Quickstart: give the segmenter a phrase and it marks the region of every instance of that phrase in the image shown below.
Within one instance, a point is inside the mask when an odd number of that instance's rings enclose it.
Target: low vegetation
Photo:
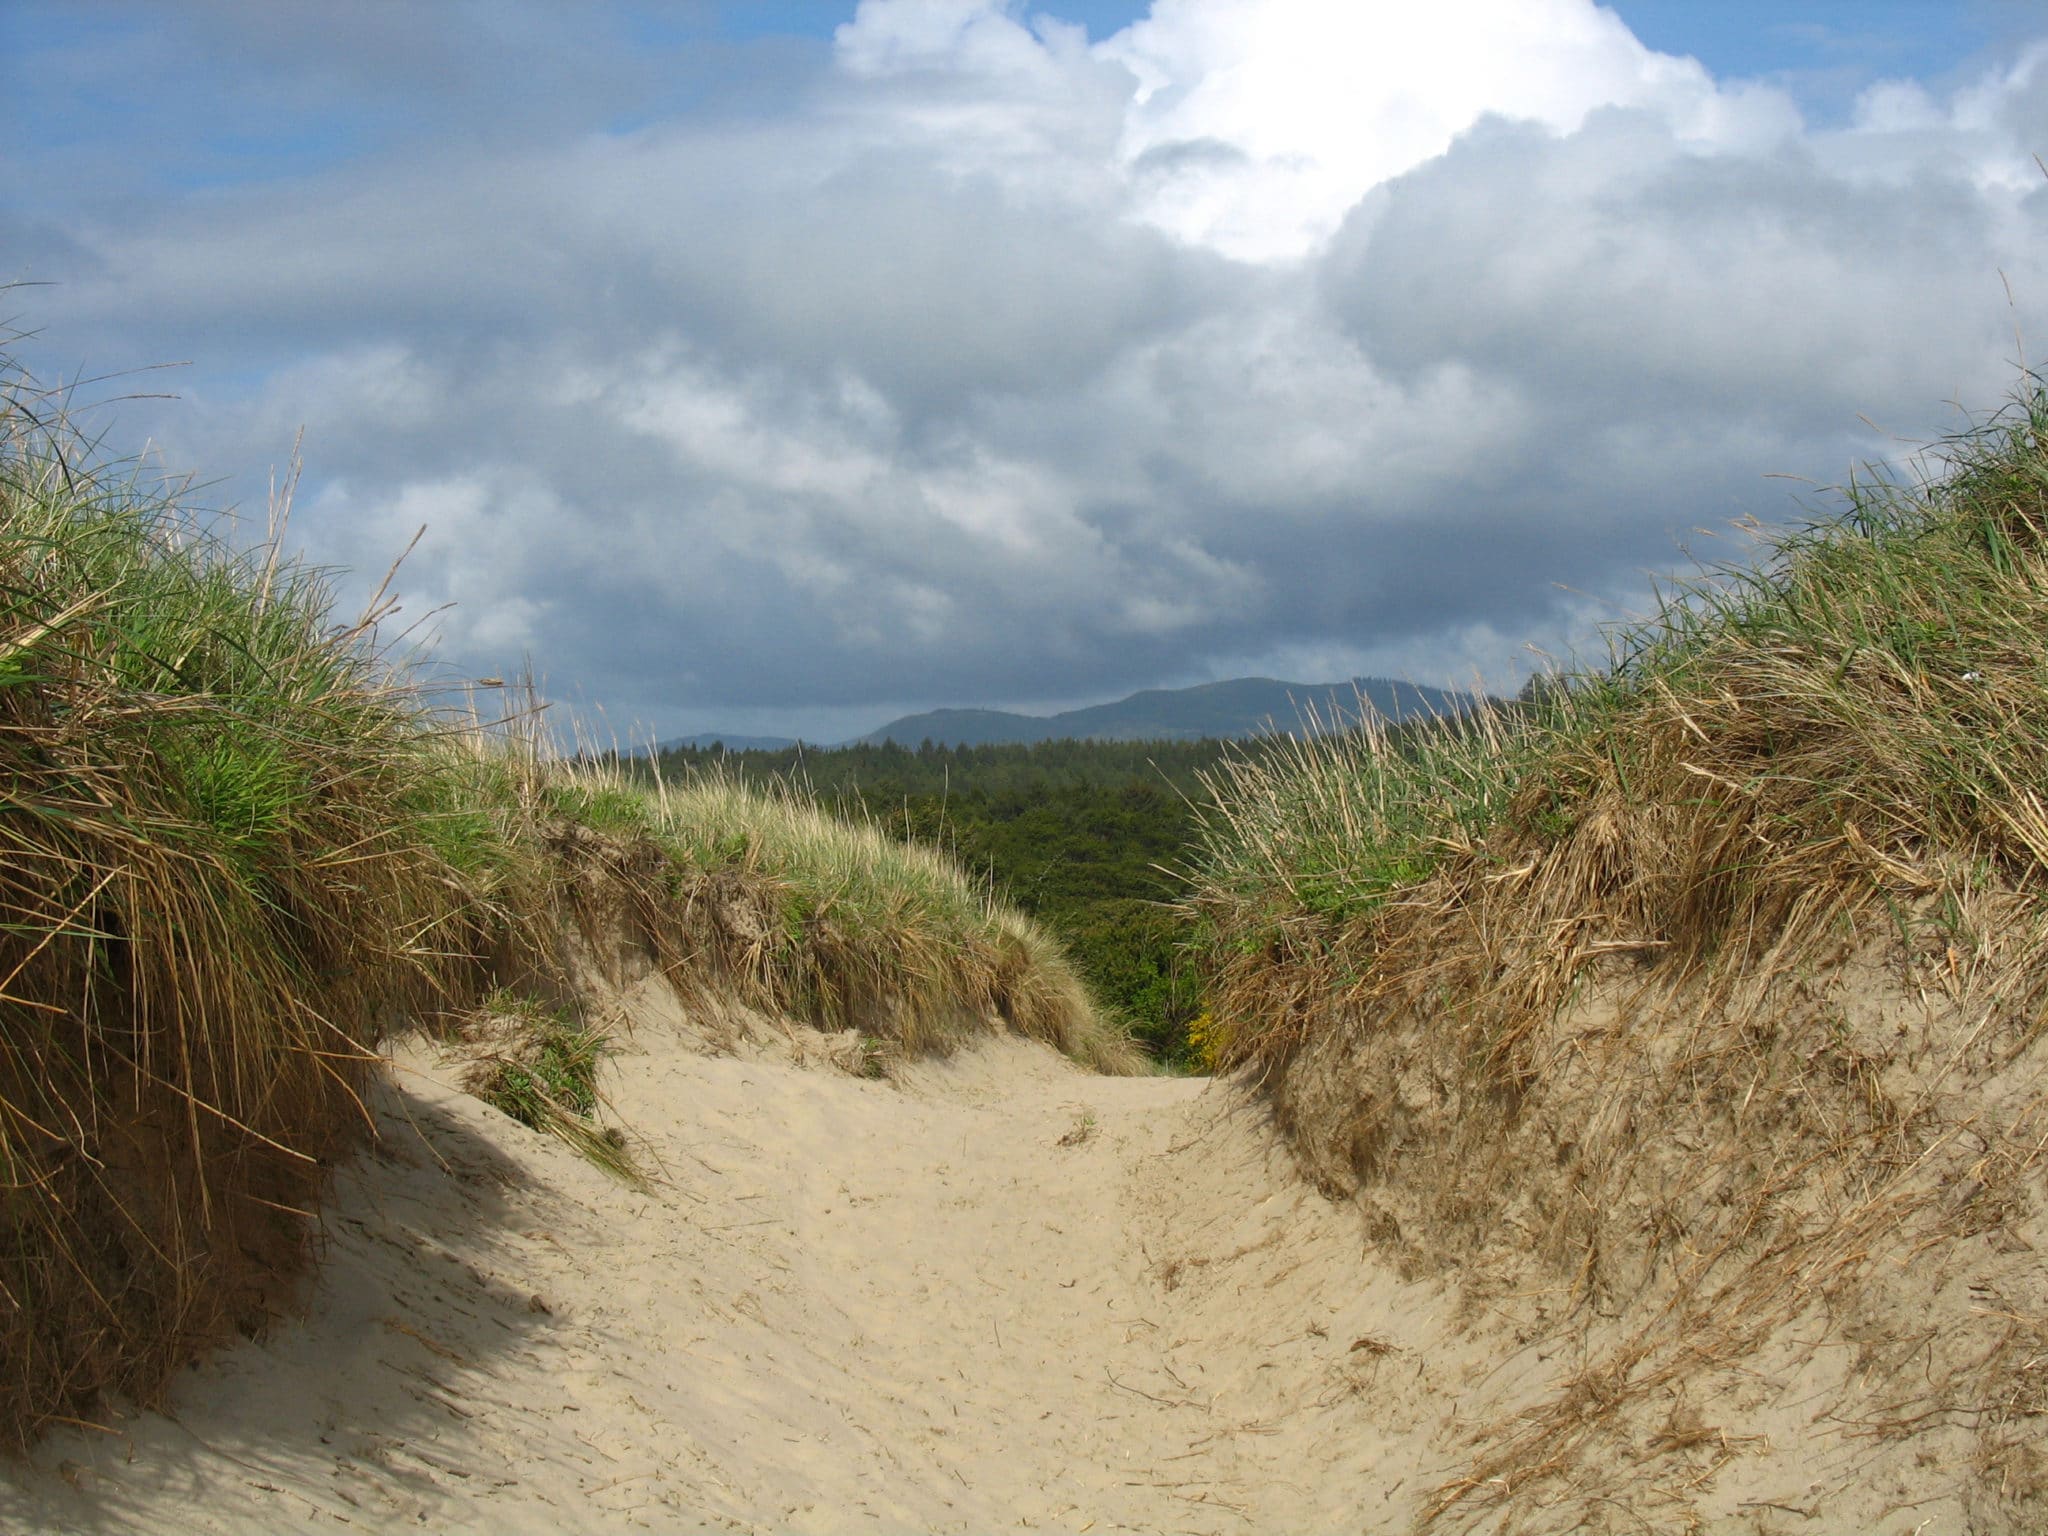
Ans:
[[[450,1032],[471,1060],[463,1075],[463,1086],[471,1094],[531,1128],[549,1134],[622,1181],[637,1186],[645,1183],[621,1129],[598,1122],[602,1099],[597,1073],[611,1043],[608,1035],[573,1018],[568,1010],[498,987]]]
[[[1155,1062],[1172,1071],[1208,1071],[1214,1042],[1194,1038],[1205,1004],[1179,903],[1188,893],[1186,868],[1208,782],[1224,774],[1250,783],[1266,765],[1288,765],[1265,780],[1278,786],[1318,762],[1290,736],[1241,740],[1057,741],[975,746],[860,744],[843,747],[740,751],[681,747],[625,766],[650,781],[656,773],[675,782],[708,772],[770,790],[796,787],[850,819],[872,823],[902,842],[938,845],[1053,934],[1081,972],[1093,994],[1122,1021]],[[1431,721],[1377,725],[1375,739],[1435,751]],[[1346,857],[1336,852],[1317,861],[1326,870],[1343,871]],[[1353,830],[1340,821],[1323,830],[1341,843]]]
[[[2043,1236],[2043,1154],[2048,1152],[2048,646],[2048,396],[2032,386],[2010,410],[1943,445],[1926,484],[1875,476],[1850,486],[1840,515],[1767,541],[1767,560],[1678,590],[1650,623],[1619,635],[1611,669],[1545,684],[1522,703],[1399,745],[1365,733],[1219,769],[1190,916],[1209,935],[1210,1038],[1223,1061],[1257,1075],[1309,1169],[1364,1204],[1378,1248],[1410,1273],[1454,1276],[1478,1315],[1516,1317],[1534,1388],[1513,1414],[1472,1430],[1468,1468],[1441,1488],[1435,1519],[1529,1530],[1679,1527],[1711,1513],[1715,1476],[1737,1456],[1769,1456],[1771,1440],[1739,1415],[1703,1426],[1697,1404],[1755,1402],[1765,1367],[1826,1351],[1811,1409],[1852,1444],[1916,1443],[1901,1464],[1964,1487],[1976,1530],[2038,1530],[2048,1508],[2040,1416],[2048,1410],[2048,1278],[2025,1246]]]
[[[266,546],[236,550],[56,426],[54,402],[16,376],[0,402],[0,1171],[0,1434],[18,1440],[53,1417],[79,1415],[107,1388],[146,1400],[194,1347],[254,1324],[285,1298],[306,1256],[305,1210],[318,1196],[325,1166],[359,1131],[374,1045],[396,1013],[431,1007],[489,918],[469,897],[461,866],[490,863],[490,850],[451,846],[470,832],[449,818],[455,787],[428,724],[367,643],[370,624],[331,628],[324,579]]]
[[[587,766],[560,776],[548,794],[578,835],[558,846],[558,865],[578,883],[575,899],[599,904],[585,915],[587,927],[635,934],[671,977],[700,979],[742,1002],[832,1029],[850,1029],[909,1053],[948,1051],[995,1020],[1099,1070],[1128,1073],[1145,1064],[1126,1032],[1099,1013],[1081,979],[1052,938],[934,847],[897,840],[870,823],[828,813],[807,795],[786,787],[751,788],[715,772],[646,788],[614,767]]]
[[[491,731],[429,711],[377,639],[381,609],[336,625],[327,576],[286,556],[276,535],[253,543],[188,514],[177,495],[104,458],[66,426],[62,399],[0,365],[0,1315],[0,1438],[20,1446],[54,1422],[88,1419],[109,1392],[150,1404],[182,1362],[292,1306],[311,1262],[310,1221],[331,1167],[366,1135],[380,1042],[395,1029],[469,1019],[497,986],[549,997],[565,1008],[472,1048],[495,1101],[629,1173],[622,1146],[591,1119],[595,1036],[578,1020],[580,958],[652,957],[681,989],[728,989],[829,1028],[858,1028],[900,1050],[942,1049],[975,1030],[1010,1026],[1111,1070],[1138,1065],[1049,938],[933,853],[833,822],[802,802],[710,784],[649,798],[612,778],[572,774],[546,759],[536,728]]]

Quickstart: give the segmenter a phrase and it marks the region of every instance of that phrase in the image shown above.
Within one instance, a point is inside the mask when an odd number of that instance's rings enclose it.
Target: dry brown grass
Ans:
[[[1626,1506],[1661,1528],[1702,1503],[1743,1424],[1659,1430],[1687,1394],[1730,1400],[1788,1338],[1859,1341],[1829,1421],[1845,1435],[1965,1434],[1974,1446],[1979,1528],[2020,1530],[2048,1516],[2033,1467],[2040,1360],[2025,1323],[2048,1307],[2048,1276],[2021,1247],[2041,1227],[2048,1063],[2042,1028],[2048,987],[2048,398],[2036,394],[1948,446],[1942,475],[1925,487],[1854,486],[1847,518],[1782,540],[1765,572],[1704,583],[1624,641],[1614,671],[1406,754],[1371,741],[1304,749],[1336,791],[1241,770],[1211,828],[1211,876],[1196,909],[1217,936],[1213,1004],[1237,1063],[1261,1076],[1307,1165],[1328,1185],[1358,1194],[1383,1251],[1410,1271],[1456,1275],[1478,1316],[1505,1311],[1578,1358],[1514,1414],[1473,1430],[1467,1472],[1446,1483],[1432,1517],[1452,1524],[1605,1529]],[[1277,829],[1319,860],[1314,882],[1258,874]],[[1332,803],[1346,796],[1360,846],[1347,864]]]

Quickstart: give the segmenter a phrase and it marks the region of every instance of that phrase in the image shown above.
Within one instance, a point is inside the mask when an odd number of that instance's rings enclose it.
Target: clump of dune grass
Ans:
[[[621,1130],[598,1123],[602,1098],[596,1076],[612,1042],[605,1032],[575,1022],[564,1009],[500,987],[486,997],[456,1031],[471,1060],[462,1077],[464,1090],[531,1128],[552,1136],[622,1182],[638,1186],[644,1182]]]
[[[390,604],[336,623],[328,574],[284,553],[281,503],[263,540],[204,516],[72,432],[64,400],[0,360],[0,1442],[22,1446],[53,1423],[88,1420],[109,1392],[149,1405],[186,1360],[287,1310],[310,1269],[312,1216],[332,1166],[371,1131],[366,1101],[388,1033],[425,1024],[466,1041],[477,1091],[625,1178],[637,1178],[624,1138],[595,1121],[600,1033],[573,1025],[580,956],[651,955],[677,986],[864,1032],[864,1062],[943,1048],[995,1021],[1106,1070],[1136,1070],[1143,1058],[1096,1010],[1057,946],[938,855],[829,818],[807,803],[710,782],[646,794],[549,751],[532,689],[496,722],[429,707],[377,636]],[[507,986],[560,999],[569,1012],[507,1002]]]
[[[1200,816],[1199,867],[1207,911],[1229,910],[1234,941],[1244,944],[1262,913],[1279,929],[1303,919],[1338,924],[1366,916],[1398,893],[1417,887],[1450,857],[1469,850],[1497,823],[1537,737],[1529,713],[1478,697],[1470,710],[1422,725],[1397,727],[1369,713],[1357,727],[1341,732],[1313,731],[1264,743],[1261,751],[1228,757],[1204,779],[1210,794]]]
[[[1446,1483],[1437,1518],[1597,1524],[1607,1501],[1653,1485],[1659,1455],[1701,1458],[1698,1438],[1655,1439],[1630,1417],[1748,1359],[1797,1321],[1821,1340],[1858,1328],[1869,1359],[1884,1360],[1884,1320],[1940,1303],[1958,1319],[1918,1359],[1909,1385],[1869,1365],[1835,1407],[1842,1421],[1897,1436],[1967,1421],[1984,1528],[2022,1528],[2048,1504],[2048,1485],[2024,1455],[2043,1365],[2004,1337],[2048,1312],[2041,1272],[2006,1262],[1991,1235],[2039,1211],[2048,1101],[2041,1090],[2048,939],[2048,397],[2032,384],[2010,409],[1942,445],[1924,482],[1871,474],[1848,487],[1840,514],[1765,540],[1766,559],[1677,589],[1651,621],[1616,635],[1614,664],[1403,743],[1370,732],[1305,742],[1276,763],[1242,762],[1217,781],[1192,913],[1210,936],[1210,993],[1225,1062],[1257,1072],[1306,1164],[1325,1184],[1357,1195],[1380,1246],[1412,1273],[1453,1273],[1475,1302],[1517,1294],[1541,1328],[1570,1329],[1580,1367],[1548,1397],[1475,1434],[1469,1474]],[[1964,1254],[1997,1307],[1961,1295]],[[1656,1454],[1615,1452],[1635,1432]]]
[[[751,1007],[788,1014],[828,1030],[856,1030],[899,1055],[947,1051],[996,1026],[1051,1045],[1085,1065],[1107,1072],[1143,1071],[1144,1056],[1125,1031],[1101,1014],[1057,943],[934,848],[899,842],[872,825],[835,816],[798,791],[753,789],[714,773],[677,784],[637,785],[617,770],[589,763],[556,776],[546,791],[568,831],[558,852],[565,869],[586,871],[570,895],[585,904],[584,927],[636,933],[676,981],[725,991]],[[589,908],[609,902],[610,916]]]
[[[80,1417],[108,1389],[147,1403],[195,1350],[264,1322],[290,1295],[308,1257],[305,1219],[333,1159],[362,1135],[373,1048],[392,1023],[437,1001],[455,958],[471,953],[481,907],[472,875],[496,857],[445,772],[426,717],[376,646],[375,616],[336,625],[326,575],[284,556],[275,540],[239,545],[127,466],[104,461],[64,423],[63,401],[9,370],[0,377],[0,1437],[19,1443],[53,1420]]]

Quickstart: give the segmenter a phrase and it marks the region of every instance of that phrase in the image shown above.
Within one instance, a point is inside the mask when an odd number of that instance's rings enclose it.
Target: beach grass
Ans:
[[[503,987],[494,989],[455,1028],[452,1035],[469,1061],[461,1079],[467,1092],[530,1128],[555,1138],[600,1168],[629,1185],[642,1188],[646,1182],[621,1128],[600,1122],[604,1099],[598,1076],[612,1046],[609,1034],[576,1019],[569,1010]]]
[[[258,1324],[303,1272],[309,1208],[333,1156],[361,1133],[377,1042],[402,1015],[432,1006],[478,938],[474,874],[499,860],[483,826],[469,823],[435,728],[375,641],[375,619],[335,624],[328,576],[289,557],[274,539],[239,544],[128,465],[103,461],[65,424],[61,401],[16,373],[0,379],[0,1146],[0,1433],[15,1439],[114,1390],[147,1402],[196,1346]]]
[[[304,1299],[317,1209],[333,1166],[368,1137],[385,1039],[424,1026],[454,1045],[505,987],[559,1003],[560,1015],[509,1010],[522,1029],[468,1045],[486,1096],[626,1178],[637,1177],[623,1140],[593,1118],[604,1038],[582,1015],[574,955],[639,946],[685,991],[725,993],[912,1052],[948,1048],[980,1031],[1015,1029],[1108,1070],[1135,1070],[1140,1054],[1100,1016],[1059,949],[932,851],[906,847],[800,802],[708,783],[647,796],[551,747],[537,700],[515,698],[502,717],[439,706],[380,637],[389,602],[338,621],[332,575],[288,553],[282,500],[262,534],[191,510],[189,491],[107,456],[69,425],[66,399],[0,359],[0,1440],[22,1447],[54,1423],[89,1421],[111,1397],[157,1404],[178,1368],[223,1341],[260,1330]]]
[[[1269,957],[1344,951],[1386,972],[1385,944],[1431,910],[1491,893],[1529,930],[1567,933],[1571,942],[1544,945],[1553,973],[1525,1001],[1554,1003],[1577,964],[1617,944],[1732,975],[1771,948],[1783,965],[1827,951],[1844,925],[1876,909],[1914,933],[1936,927],[1976,946],[1961,915],[1972,891],[2036,892],[2048,855],[2042,769],[2048,765],[2048,606],[2042,591],[2048,523],[2048,395],[2033,387],[2007,410],[1934,447],[1931,477],[1916,483],[1876,470],[1845,487],[1839,509],[1791,530],[1752,529],[1761,556],[1673,587],[1650,620],[1612,632],[1607,665],[1543,679],[1523,697],[1399,736],[1379,726],[1299,739],[1285,752],[1232,762],[1210,778],[1191,913],[1211,935],[1217,1016],[1232,1018],[1235,1061],[1286,1051],[1289,1027],[1260,1004]],[[2001,932],[1993,974],[2022,1007],[2040,1002],[2044,936],[2029,927]]]
[[[1761,558],[1678,585],[1648,621],[1615,632],[1607,665],[1544,680],[1519,699],[1409,738],[1370,729],[1229,767],[1213,781],[1187,920],[1203,936],[1212,1052],[1259,1084],[1309,1173],[1360,1202],[1375,1250],[1407,1274],[1444,1276],[1482,1309],[1514,1305],[1539,1353],[1578,1364],[1517,1414],[1470,1429],[1470,1464],[1441,1487],[1431,1517],[1465,1528],[1574,1528],[1694,1475],[1663,1467],[1649,1404],[1734,1392],[1767,1347],[1880,1349],[1909,1316],[1942,1319],[1907,1374],[1872,1367],[1844,1379],[1828,1413],[1899,1436],[1969,1425],[1945,1450],[1990,1530],[2037,1526],[2048,1485],[2023,1475],[2040,1361],[2012,1352],[2008,1317],[2048,1317],[2048,1284],[1998,1244],[2040,1207],[2048,1126],[2048,394],[2031,378],[2006,408],[1932,447],[1918,475],[1860,474],[1824,513],[1790,530],[1754,530]],[[2004,1298],[1987,1313],[1969,1284]]]
[[[1101,1012],[1057,942],[935,847],[900,841],[869,822],[828,811],[800,789],[746,786],[713,771],[651,786],[596,758],[563,770],[550,791],[559,809],[606,840],[583,866],[657,871],[641,884],[639,925],[656,934],[672,971],[705,976],[750,1005],[833,1030],[856,1030],[905,1054],[948,1051],[996,1026],[1045,1043],[1098,1071],[1128,1073],[1145,1070],[1145,1057],[1124,1028]]]

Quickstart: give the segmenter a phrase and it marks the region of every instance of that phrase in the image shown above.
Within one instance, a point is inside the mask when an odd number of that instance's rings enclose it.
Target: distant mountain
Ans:
[[[1333,684],[1304,684],[1250,677],[1173,690],[1145,690],[1118,701],[1040,717],[986,709],[941,709],[903,717],[859,739],[866,744],[896,743],[914,747],[926,740],[945,745],[990,745],[1065,739],[1134,740],[1232,738],[1300,731],[1313,719],[1320,730],[1357,721],[1362,700],[1391,721],[1456,713],[1470,707],[1471,696],[1378,677]]]
[[[796,745],[796,741],[788,738],[745,735],[721,732],[707,732],[662,741],[656,744],[655,751],[660,752],[683,749],[709,749],[721,744],[730,752],[753,751],[781,751]]]

